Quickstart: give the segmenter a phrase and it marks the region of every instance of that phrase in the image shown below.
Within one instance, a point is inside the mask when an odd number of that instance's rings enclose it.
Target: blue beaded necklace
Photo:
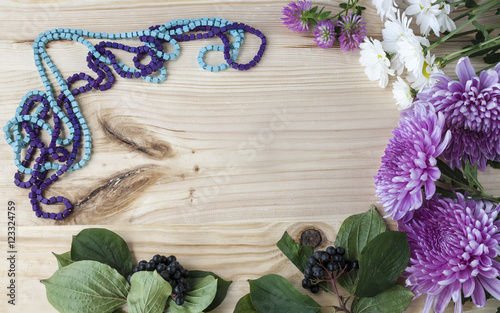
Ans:
[[[264,53],[266,46],[266,37],[258,30],[242,23],[235,23],[219,18],[205,18],[195,19],[178,19],[140,31],[123,33],[98,33],[79,29],[59,28],[41,33],[35,40],[33,46],[35,63],[46,92],[38,90],[29,91],[22,99],[13,118],[4,125],[4,137],[14,152],[14,162],[18,170],[14,176],[15,184],[22,188],[30,188],[29,198],[33,210],[37,217],[61,220],[70,215],[73,209],[72,202],[61,196],[46,198],[43,194],[45,190],[59,179],[65,172],[77,170],[86,165],[90,159],[92,147],[92,136],[75,97],[79,94],[93,90],[105,91],[111,88],[116,80],[111,68],[123,78],[141,78],[156,84],[166,80],[167,74],[164,62],[176,59],[180,52],[179,42],[217,37],[221,39],[223,45],[207,45],[200,50],[197,60],[200,67],[206,71],[216,72],[228,69],[247,70],[257,65]],[[85,73],[76,73],[65,80],[47,53],[45,47],[47,43],[56,40],[71,40],[79,42],[88,48],[87,65],[97,75],[96,79]],[[255,57],[248,64],[241,64],[236,62],[240,47],[243,43],[245,31],[253,34],[261,39],[261,45]],[[132,68],[118,61],[110,49],[119,49],[135,54],[133,61],[136,68]],[[209,51],[221,51],[224,55],[225,63],[213,66],[204,63],[204,56]],[[134,47],[115,42],[103,41],[94,45],[85,38],[117,40],[122,39],[139,38],[144,45]],[[56,79],[61,91],[57,98],[41,61],[44,61]],[[44,212],[40,204],[51,205],[61,202],[65,207],[64,211],[57,213]],[[175,50],[171,53],[163,52],[163,43],[169,43]],[[44,130],[51,138],[48,144],[42,141],[41,134]],[[67,138],[61,138],[61,131],[63,123],[69,131]],[[88,82],[84,86],[72,89],[72,85],[79,80]],[[146,54],[151,57],[150,64],[144,65],[140,61]],[[234,36],[234,43],[230,43],[227,34]],[[81,159],[77,160],[80,149],[84,152]],[[23,181],[23,175],[30,175],[29,180]],[[53,127],[46,121],[52,117]],[[25,150],[24,160],[20,157]],[[49,171],[55,171],[49,177]],[[159,75],[151,76],[158,71]]]

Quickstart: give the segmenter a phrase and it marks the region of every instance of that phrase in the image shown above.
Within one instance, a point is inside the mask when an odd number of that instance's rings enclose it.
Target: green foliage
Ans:
[[[132,272],[132,257],[126,242],[118,235],[110,230],[99,228],[83,229],[79,234],[73,237],[71,249],[71,257],[73,261],[92,260],[106,264],[117,270],[121,274],[126,277]]]
[[[359,259],[358,283],[354,294],[359,297],[372,297],[390,288],[394,285],[396,280],[407,266],[410,258],[410,251],[405,232],[401,232],[390,231],[380,234],[367,244],[363,250]]]
[[[277,246],[298,269],[303,273],[308,263],[308,258],[312,256],[314,252],[314,248],[311,246],[303,246],[296,242],[291,238],[287,232],[285,232],[280,240],[278,241]]]
[[[129,313],[161,313],[164,311],[166,302],[172,291],[172,287],[155,271],[150,272],[142,271],[134,274],[131,278],[131,288],[127,300],[129,309]]]
[[[321,306],[310,297],[302,294],[287,280],[279,275],[271,274],[262,277],[256,280],[249,280],[250,288],[250,294],[253,305],[259,313],[275,313],[279,312],[298,313],[321,313]]]
[[[107,265],[94,261],[79,261],[60,268],[48,279],[40,281],[46,286],[47,298],[51,305],[61,313],[88,312],[96,312],[105,313],[112,312],[119,308],[125,304],[130,286],[123,276],[114,269]]]

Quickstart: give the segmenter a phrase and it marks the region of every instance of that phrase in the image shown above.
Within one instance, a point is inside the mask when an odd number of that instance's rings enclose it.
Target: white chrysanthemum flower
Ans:
[[[408,15],[417,15],[416,21],[417,25],[420,25],[420,30],[421,34],[425,36],[429,35],[431,29],[438,37],[440,32],[440,25],[437,17],[441,14],[440,4],[432,5],[432,0],[406,0],[410,5],[405,12]]]
[[[444,32],[448,31],[450,32],[456,29],[456,26],[454,22],[449,16],[450,13],[454,7],[451,7],[449,4],[445,3],[441,3],[440,6],[440,13],[437,17],[438,22],[440,26],[440,31],[444,33]]]
[[[430,44],[426,38],[418,36],[412,35],[405,37],[401,37],[397,44],[398,50],[398,54],[401,61],[409,72],[413,72],[416,77],[420,71],[421,73],[424,62],[423,46],[429,46]]]
[[[399,76],[398,75],[397,80],[397,81],[393,83],[393,96],[396,100],[400,110],[403,110],[409,108],[412,104],[414,99],[413,98],[411,92],[410,86]]]
[[[379,14],[382,20],[386,19],[384,18],[394,17],[395,15],[396,10],[395,6],[397,6],[394,1],[395,0],[372,0],[372,4],[376,7],[377,11],[377,14]]]
[[[390,53],[396,53],[398,50],[397,43],[400,38],[404,37],[408,37],[413,35],[413,30],[409,27],[412,19],[408,19],[405,13],[401,15],[399,10],[394,18],[389,18],[385,23],[385,27],[382,31],[383,39],[384,39],[382,43],[384,50]]]
[[[399,76],[402,74],[405,68],[404,63],[401,59],[400,55],[401,54],[397,53],[393,55],[390,61],[391,61],[391,65],[390,68],[395,71],[396,75]]]
[[[443,73],[442,71],[435,62],[435,55],[431,56],[429,52],[428,53],[424,60],[422,67],[420,71],[416,73],[412,72],[408,74],[408,81],[412,83],[411,87],[418,91],[422,90],[424,87],[431,86],[436,83],[436,79],[431,77],[432,74]]]
[[[380,41],[376,39],[369,39],[366,37],[363,43],[360,44],[361,51],[360,52],[360,62],[365,68],[365,72],[368,77],[371,81],[379,80],[379,86],[384,89],[388,83],[388,75],[394,75],[394,70],[390,69],[391,62],[387,57],[385,52]]]

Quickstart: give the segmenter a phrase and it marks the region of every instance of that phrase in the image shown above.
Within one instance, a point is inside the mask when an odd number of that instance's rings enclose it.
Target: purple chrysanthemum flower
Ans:
[[[330,20],[327,20],[323,21],[319,21],[315,28],[314,34],[315,36],[314,40],[320,48],[324,48],[322,49],[328,48],[332,46],[335,40],[335,26]]]
[[[424,293],[428,293],[423,313],[428,313],[434,303],[434,313],[442,313],[452,298],[455,303],[455,313],[463,312],[461,298],[462,290],[465,297],[471,297],[476,306],[481,307],[485,305],[486,299],[484,290],[488,291],[492,296],[500,300],[500,282],[498,278],[500,269],[500,263],[494,260],[500,253],[499,243],[500,239],[500,221],[495,222],[500,206],[496,207],[490,201],[464,201],[464,195],[457,194],[458,199],[441,199],[436,196],[427,202],[415,213],[410,221],[405,223],[398,222],[399,231],[406,231],[411,253],[410,262],[403,275],[407,277],[406,283],[417,297]]]
[[[307,19],[306,14],[311,8],[313,2],[307,1],[302,1],[298,0],[300,1],[290,3],[282,9],[282,13],[286,16],[284,18],[280,18],[284,21],[282,23],[288,28],[294,31],[305,33],[308,32],[309,28]]]
[[[367,31],[365,26],[366,24],[361,16],[351,13],[346,16],[342,16],[340,20],[336,23],[341,27],[339,39],[340,47],[344,52],[358,50],[360,45],[364,40],[367,34]]]
[[[455,70],[460,81],[454,80],[443,74],[435,74],[431,76],[439,81],[432,86],[424,89],[419,93],[417,102],[423,102],[435,107],[436,111],[443,113],[446,119],[445,127],[452,132],[452,141],[447,149],[443,153],[443,157],[449,162],[451,167],[461,167],[462,160],[469,160],[471,164],[477,164],[480,169],[485,170],[487,160],[500,161],[500,63],[493,69],[481,72],[478,77],[467,56],[459,60]]]
[[[433,108],[428,109],[421,105],[416,105],[412,111],[403,112],[399,123],[399,127],[394,129],[393,134],[382,158],[382,165],[375,177],[376,193],[383,203],[385,211],[396,220],[404,219],[405,221],[411,218],[413,211],[419,209],[423,201],[421,188],[425,186],[426,199],[430,199],[434,195],[436,187],[434,182],[441,177],[441,173],[437,166],[437,158],[447,146],[450,140],[450,131],[443,136],[444,118],[442,113],[436,114]]]

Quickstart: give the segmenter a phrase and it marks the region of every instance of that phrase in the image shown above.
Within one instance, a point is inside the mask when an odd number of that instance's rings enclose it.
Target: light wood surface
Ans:
[[[315,228],[323,233],[322,247],[333,241],[342,221],[349,215],[366,211],[377,199],[374,194],[373,177],[377,172],[384,149],[399,116],[390,88],[382,89],[367,79],[358,61],[359,53],[343,53],[337,48],[323,50],[316,47],[311,36],[291,32],[280,23],[281,9],[287,1],[52,1],[1,1],[0,6],[0,119],[2,126],[12,117],[19,102],[27,91],[43,87],[33,63],[31,44],[39,32],[54,28],[65,27],[108,32],[137,31],[178,18],[216,16],[251,25],[261,30],[268,37],[268,48],[260,64],[250,71],[211,73],[201,70],[196,61],[199,49],[217,39],[181,43],[181,56],[168,64],[168,80],[158,85],[139,80],[119,79],[110,91],[91,92],[77,97],[93,136],[92,160],[81,170],[66,174],[48,191],[47,195],[64,195],[76,205],[75,213],[63,223],[37,219],[31,210],[27,191],[13,185],[14,166],[11,149],[3,140],[0,146],[0,251],[4,251],[0,263],[0,290],[7,290],[7,201],[15,201],[17,210],[17,306],[9,306],[5,295],[0,295],[0,312],[56,312],[46,300],[44,287],[38,280],[49,277],[58,268],[51,252],[62,253],[69,250],[71,237],[84,228],[100,225],[115,231],[126,239],[137,261],[159,252],[177,255],[187,268],[209,270],[234,281],[226,300],[216,312],[232,312],[237,300],[250,290],[246,281],[271,272],[283,275],[299,285],[301,276],[274,245],[286,230],[297,239],[304,229]],[[49,53],[65,77],[77,72],[88,72],[85,61],[86,49],[76,42],[60,41],[49,44]],[[380,38],[383,25],[370,3],[366,1],[366,17],[370,36]],[[248,33],[239,60],[249,60],[257,51],[258,41]],[[481,173],[481,180],[491,193],[499,190],[500,182],[492,172]],[[493,312],[500,303],[492,300],[481,310],[466,305],[466,312]],[[406,312],[421,312],[424,299],[417,299]],[[465,45],[464,41],[453,43],[438,53],[451,51]],[[314,1],[336,11],[337,1]],[[119,58],[132,65],[130,54],[118,53]],[[223,59],[215,54],[209,58],[215,65]],[[317,300],[324,305],[333,303],[321,295]],[[454,74],[452,65],[444,71]]]

